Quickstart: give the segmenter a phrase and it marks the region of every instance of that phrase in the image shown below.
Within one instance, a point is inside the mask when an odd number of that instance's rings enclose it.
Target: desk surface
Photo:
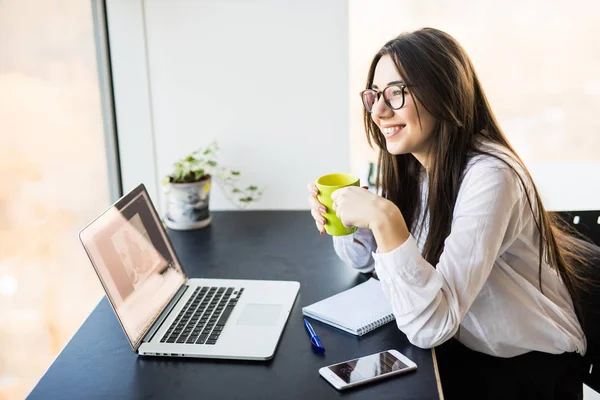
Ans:
[[[147,357],[137,356],[131,349],[106,298],[101,301],[31,392],[29,399],[132,398],[240,398],[264,399],[284,398],[319,399],[339,396],[370,399],[439,399],[440,395],[433,352],[412,346],[392,322],[360,338],[316,321],[313,325],[326,349],[324,357],[313,353],[303,323],[301,308],[365,281],[368,277],[344,265],[334,254],[331,237],[318,234],[308,211],[248,211],[244,212],[215,212],[210,227],[190,232],[169,231],[170,238],[189,277],[297,280],[302,285],[273,359],[265,362]],[[418,371],[343,392],[338,392],[318,374],[319,367],[389,349],[397,349],[418,364]]]

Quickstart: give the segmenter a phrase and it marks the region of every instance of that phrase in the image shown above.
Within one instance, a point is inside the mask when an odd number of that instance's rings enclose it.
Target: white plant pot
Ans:
[[[211,177],[200,182],[188,183],[168,183],[166,194],[167,201],[164,221],[168,228],[178,230],[189,230],[201,228],[210,224],[211,218],[209,211],[209,204],[211,181]]]

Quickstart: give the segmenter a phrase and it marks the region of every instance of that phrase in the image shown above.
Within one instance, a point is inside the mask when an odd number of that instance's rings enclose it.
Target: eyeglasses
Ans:
[[[402,84],[404,85],[390,85],[383,89],[383,91],[377,91],[373,89],[366,89],[360,93],[365,110],[369,113],[371,113],[374,105],[382,94],[386,105],[393,110],[397,110],[403,107],[405,103],[405,90],[408,85]]]

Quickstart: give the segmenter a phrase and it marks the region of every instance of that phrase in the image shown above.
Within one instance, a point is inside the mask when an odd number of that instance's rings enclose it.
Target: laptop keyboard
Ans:
[[[223,329],[226,322],[237,303],[244,289],[235,289],[231,287],[197,287],[167,331],[160,340],[161,343],[198,344],[215,345]]]

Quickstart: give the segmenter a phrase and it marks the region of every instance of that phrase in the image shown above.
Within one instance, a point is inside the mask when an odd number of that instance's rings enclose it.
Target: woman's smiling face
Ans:
[[[372,107],[371,118],[381,131],[385,138],[388,152],[394,155],[411,153],[424,165],[426,165],[428,145],[436,123],[435,119],[422,105],[418,103],[421,122],[420,124],[415,105],[416,100],[410,95],[410,86],[405,89],[405,99],[404,106],[396,111],[392,109],[385,103],[382,94]],[[391,84],[400,86],[404,85],[404,79],[400,75],[391,57],[386,55],[378,61],[374,74],[372,89],[382,91]]]

